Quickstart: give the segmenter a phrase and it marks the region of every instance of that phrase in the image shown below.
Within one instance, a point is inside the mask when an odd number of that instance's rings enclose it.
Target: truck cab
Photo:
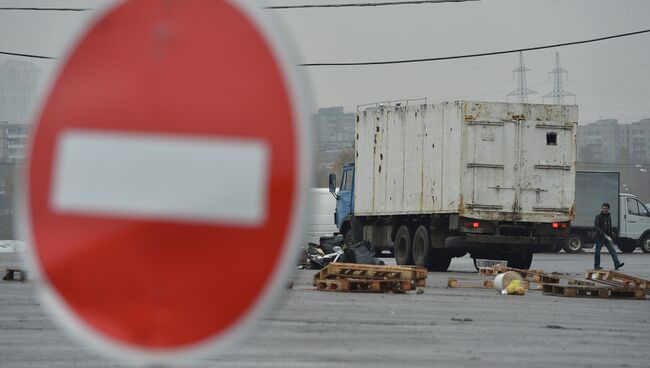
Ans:
[[[338,187],[338,191],[336,190],[337,184],[337,179],[335,174],[330,174],[329,179],[329,191],[333,194],[336,199],[336,208],[334,214],[334,222],[340,233],[346,237],[347,242],[351,242],[351,218],[354,212],[354,163],[352,162],[344,165],[342,169],[341,180]]]

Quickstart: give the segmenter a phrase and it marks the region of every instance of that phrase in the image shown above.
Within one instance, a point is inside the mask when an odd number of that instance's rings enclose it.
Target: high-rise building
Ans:
[[[650,163],[650,119],[642,119],[642,120],[621,126],[621,144],[626,147],[628,155],[628,161],[632,163]]]
[[[10,60],[0,64],[0,121],[4,121],[10,124],[27,124],[35,102],[38,81],[40,70],[33,63],[14,60]]]
[[[620,144],[621,140],[620,135],[621,125],[619,125],[617,119],[607,119],[594,122],[587,125],[578,126],[577,138],[578,154],[578,161],[586,162],[615,163],[620,158],[621,154]]]
[[[643,164],[650,163],[650,119],[644,119],[628,124],[619,124],[616,119],[604,119],[585,125],[578,126],[577,138],[578,154],[578,160],[584,162]]]
[[[345,113],[343,107],[338,106],[336,107],[320,108],[314,116],[314,130],[316,134],[318,149],[320,152],[340,150],[353,147],[354,145],[354,128],[355,113]]]
[[[24,124],[9,124],[5,122],[0,122],[0,163],[20,163],[24,160],[26,151],[30,125]]]

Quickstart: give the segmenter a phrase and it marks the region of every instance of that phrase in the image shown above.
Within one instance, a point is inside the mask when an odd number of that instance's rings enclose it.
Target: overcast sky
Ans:
[[[588,39],[650,28],[650,0],[484,0],[471,2],[356,8],[267,10],[280,18],[294,37],[304,62],[371,61],[434,57],[495,51]],[[378,101],[425,97],[432,101],[466,99],[505,101],[507,93],[516,88],[512,72],[518,61],[517,53],[471,59],[383,66],[325,67],[307,69],[319,107],[341,105],[352,112],[357,105]],[[617,118],[624,123],[650,117],[650,33],[630,37],[588,44],[524,53],[525,63],[532,70],[527,74],[529,87],[539,93],[528,98],[531,103],[541,103],[543,95],[553,90],[548,73],[554,66],[555,51],[559,51],[563,67],[570,72],[564,88],[577,95],[581,124],[603,118]],[[34,12],[0,11],[0,51],[62,56],[97,12]],[[0,6],[86,7],[99,9],[113,2],[109,0],[58,1],[0,0]],[[51,78],[59,60],[32,60],[42,69],[44,82]],[[265,3],[275,4],[367,2],[371,0],[336,0],[326,1],[273,0]],[[10,59],[0,54],[0,62]]]

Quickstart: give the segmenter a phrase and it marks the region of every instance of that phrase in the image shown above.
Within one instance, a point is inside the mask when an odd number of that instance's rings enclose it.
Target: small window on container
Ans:
[[[555,132],[550,132],[546,134],[546,141],[547,145],[557,145],[557,133]]]

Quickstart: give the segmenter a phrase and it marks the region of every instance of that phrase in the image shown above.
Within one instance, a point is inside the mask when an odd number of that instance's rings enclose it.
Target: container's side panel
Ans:
[[[424,134],[422,147],[423,179],[423,203],[422,212],[430,212],[441,211],[443,206],[442,197],[442,152],[442,109],[431,106],[423,105],[414,111],[414,116],[422,121]]]
[[[386,149],[383,153],[383,160],[385,168],[386,192],[382,212],[393,213],[399,213],[402,209],[404,181],[403,171],[404,169],[403,145],[404,141],[404,126],[405,120],[403,114],[398,111],[392,111],[390,120],[387,125],[385,138],[386,142]]]
[[[441,164],[441,190],[442,194],[441,205],[441,212],[457,212],[460,208],[464,200],[461,194],[461,171],[460,167],[461,163],[463,147],[464,147],[462,133],[462,103],[457,102],[453,103],[444,103],[436,106],[441,110],[440,125],[439,131],[441,139],[440,146],[442,153],[440,158]]]
[[[358,120],[356,124],[355,149],[355,182],[354,209],[356,214],[367,214],[372,213],[373,198],[374,194],[373,189],[373,154],[375,122],[375,110],[366,110],[358,114]]]
[[[400,113],[404,121],[404,140],[403,144],[404,154],[404,185],[403,206],[400,212],[417,213],[422,213],[423,191],[423,169],[422,144],[424,132],[421,118],[416,118],[414,114],[410,114],[403,108]],[[410,106],[409,112],[415,108]]]
[[[375,114],[373,136],[373,150],[369,153],[373,155],[373,203],[372,208],[373,212],[384,212],[385,208],[385,201],[387,193],[386,184],[387,170],[383,160],[386,158],[387,140],[390,134],[387,130],[388,121],[391,117],[388,111],[381,109],[377,109]]]

